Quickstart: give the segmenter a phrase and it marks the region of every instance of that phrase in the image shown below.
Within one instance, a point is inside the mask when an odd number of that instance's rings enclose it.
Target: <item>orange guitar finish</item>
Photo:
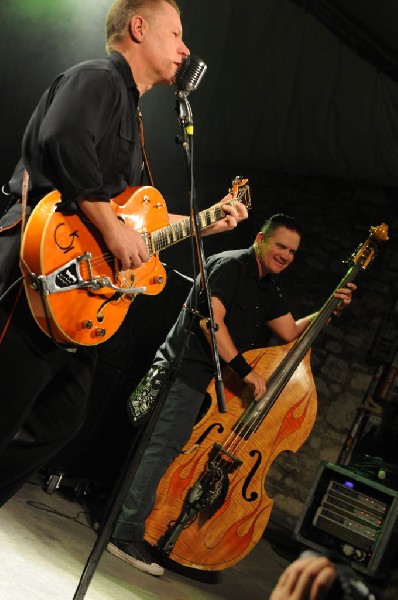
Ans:
[[[22,248],[25,276],[25,288],[32,313],[41,329],[48,335],[52,335],[59,342],[69,344],[95,345],[106,341],[119,328],[135,295],[115,293],[112,289],[105,287],[94,290],[88,288],[70,289],[44,295],[45,306],[40,292],[33,287],[35,280],[30,274],[46,275],[64,267],[68,262],[89,252],[92,257],[88,260],[82,260],[79,265],[83,280],[91,277],[108,278],[115,286],[127,288],[145,287],[145,293],[155,295],[162,291],[166,283],[166,273],[156,252],[148,262],[135,269],[119,271],[118,262],[107,250],[98,231],[88,221],[84,221],[76,215],[63,215],[59,210],[60,194],[55,190],[43,198],[30,216],[24,234]],[[152,186],[130,187],[110,202],[116,214],[134,229],[143,233],[154,231],[169,224],[168,211],[162,195]],[[60,278],[69,277],[73,280],[76,275],[65,267],[65,273],[61,272]]]

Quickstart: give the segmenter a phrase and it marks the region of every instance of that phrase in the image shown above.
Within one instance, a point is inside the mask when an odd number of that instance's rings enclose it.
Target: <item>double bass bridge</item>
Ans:
[[[158,541],[158,546],[160,550],[166,553],[170,553],[173,549],[176,541],[182,530],[189,525],[197,518],[198,514],[206,509],[206,515],[207,519],[211,518],[224,502],[227,495],[229,484],[228,475],[234,472],[243,463],[240,459],[224,448],[219,443],[215,443],[209,454],[209,459],[204,471],[193,485],[188,491],[178,518],[170,523],[166,532]]]

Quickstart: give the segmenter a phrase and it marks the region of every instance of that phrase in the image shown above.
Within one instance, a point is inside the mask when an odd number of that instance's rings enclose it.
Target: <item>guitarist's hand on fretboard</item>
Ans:
[[[228,194],[219,203],[226,214],[225,217],[219,220],[202,231],[202,236],[210,235],[234,229],[238,224],[240,222],[248,218],[248,211],[246,206],[242,203],[236,200],[231,203],[233,198],[232,194]]]

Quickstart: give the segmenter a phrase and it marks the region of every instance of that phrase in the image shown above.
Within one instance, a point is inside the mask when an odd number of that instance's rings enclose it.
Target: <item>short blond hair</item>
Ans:
[[[108,53],[112,50],[114,45],[122,40],[128,30],[129,24],[133,16],[140,13],[143,9],[155,10],[161,3],[165,2],[171,5],[180,16],[180,10],[178,5],[175,0],[115,0],[110,9],[107,15],[106,24],[106,49]]]

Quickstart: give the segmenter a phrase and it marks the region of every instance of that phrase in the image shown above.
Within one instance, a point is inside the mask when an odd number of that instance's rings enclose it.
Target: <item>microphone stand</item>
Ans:
[[[83,600],[103,553],[112,533],[124,501],[151,436],[168,391],[176,376],[181,355],[177,355],[169,373],[159,393],[159,397],[148,424],[143,424],[137,432],[137,439],[133,441],[115,487],[114,491],[106,507],[104,519],[96,540],[86,563],[72,600]],[[221,377],[221,371],[216,341],[214,333],[216,330],[207,280],[207,274],[204,262],[204,255],[194,188],[192,160],[193,150],[193,124],[191,108],[187,99],[187,92],[178,91],[177,100],[177,110],[183,129],[183,135],[182,144],[186,154],[188,173],[190,180],[191,215],[192,229],[195,233],[202,284],[206,295],[209,314],[208,325],[210,333],[211,345],[216,374],[215,373],[216,390],[219,412],[226,412],[223,383]]]
[[[202,291],[205,296],[208,312],[207,327],[210,334],[210,344],[214,367],[215,388],[216,392],[218,409],[220,413],[227,413],[224,392],[224,387],[221,375],[221,369],[215,334],[217,330],[217,326],[214,320],[214,315],[211,300],[206,267],[201,230],[196,202],[196,196],[194,183],[193,164],[193,134],[194,130],[192,112],[190,104],[187,97],[189,92],[178,90],[176,94],[176,107],[177,115],[182,127],[182,138],[178,138],[185,152],[188,178],[190,185],[190,207],[191,229],[195,236],[197,253],[201,279]]]

